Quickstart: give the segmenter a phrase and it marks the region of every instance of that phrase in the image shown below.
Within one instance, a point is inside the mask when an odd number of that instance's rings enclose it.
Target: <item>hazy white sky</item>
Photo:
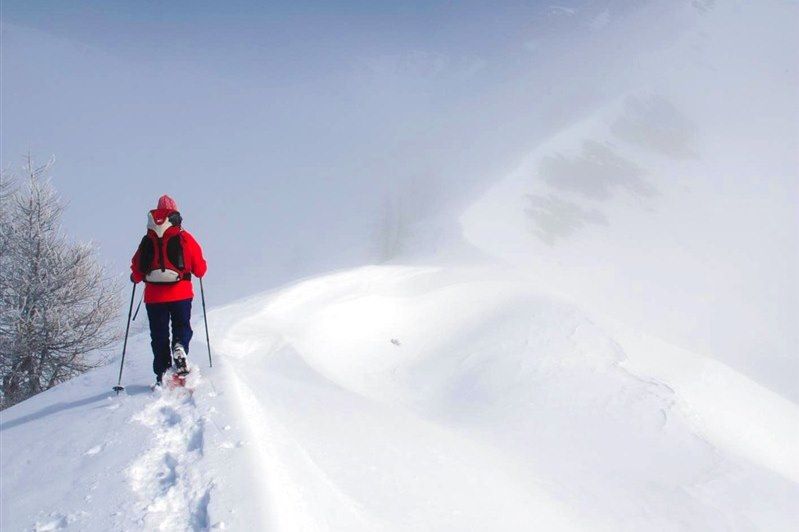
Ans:
[[[609,4],[617,17],[630,11],[625,2],[572,2],[576,15],[543,2],[467,3],[322,2],[169,2],[5,2],[3,8],[2,166],[14,169],[28,150],[42,160],[55,154],[54,183],[70,204],[65,226],[76,238],[97,240],[111,268],[122,271],[144,227],[145,213],[163,192],[174,196],[184,212],[185,223],[207,248],[212,269],[208,281],[216,302],[224,302],[281,281],[325,269],[375,259],[370,243],[387,197],[401,195],[409,187],[416,190],[414,217],[471,194],[473,185],[491,180],[512,165],[541,134],[579,115],[608,90],[593,83],[603,67],[585,53],[601,41],[613,47],[613,33],[606,28]],[[615,56],[606,53],[601,61],[613,63]]]

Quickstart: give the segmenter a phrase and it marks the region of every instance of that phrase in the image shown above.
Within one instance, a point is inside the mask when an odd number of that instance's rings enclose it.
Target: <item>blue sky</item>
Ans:
[[[353,51],[364,45],[375,46],[384,52],[416,48],[454,48],[484,52],[501,47],[521,34],[545,21],[550,3],[544,2],[358,2],[113,2],[12,2],[4,2],[4,17],[7,22],[39,29],[60,37],[76,40],[121,54],[137,55],[155,50],[170,57],[195,57],[198,51],[236,51],[240,53],[233,60],[279,55],[293,49],[304,53],[296,65],[306,65],[308,59],[334,56],[342,51]]]

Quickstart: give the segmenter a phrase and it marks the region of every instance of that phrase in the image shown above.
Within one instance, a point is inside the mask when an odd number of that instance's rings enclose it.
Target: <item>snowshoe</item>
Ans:
[[[156,382],[151,385],[150,386],[151,391],[155,391],[162,388],[163,384],[163,374],[161,375],[157,375],[156,378]]]
[[[175,365],[175,374],[180,376],[184,376],[190,372],[187,365],[186,353],[184,347],[180,343],[176,343],[173,348],[173,357]]]
[[[170,375],[170,378],[168,384],[168,388],[172,389],[180,387],[185,387],[186,379],[186,373],[182,374],[175,372]]]

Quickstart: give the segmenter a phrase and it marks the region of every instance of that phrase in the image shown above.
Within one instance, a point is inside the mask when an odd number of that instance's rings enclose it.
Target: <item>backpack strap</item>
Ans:
[[[151,264],[155,257],[155,244],[149,234],[146,234],[139,243],[139,258],[138,267],[140,272],[145,276],[149,273]]]

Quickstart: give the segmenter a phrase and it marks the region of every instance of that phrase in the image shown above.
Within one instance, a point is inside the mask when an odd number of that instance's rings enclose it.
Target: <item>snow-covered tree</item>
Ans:
[[[103,363],[100,351],[116,340],[117,334],[111,327],[117,315],[119,292],[96,258],[91,244],[69,242],[60,225],[64,205],[45,177],[53,161],[37,167],[29,156],[24,170],[26,179],[25,185],[17,189],[15,180],[5,176],[0,181],[0,367],[2,373],[2,395],[0,405],[3,409]]]

